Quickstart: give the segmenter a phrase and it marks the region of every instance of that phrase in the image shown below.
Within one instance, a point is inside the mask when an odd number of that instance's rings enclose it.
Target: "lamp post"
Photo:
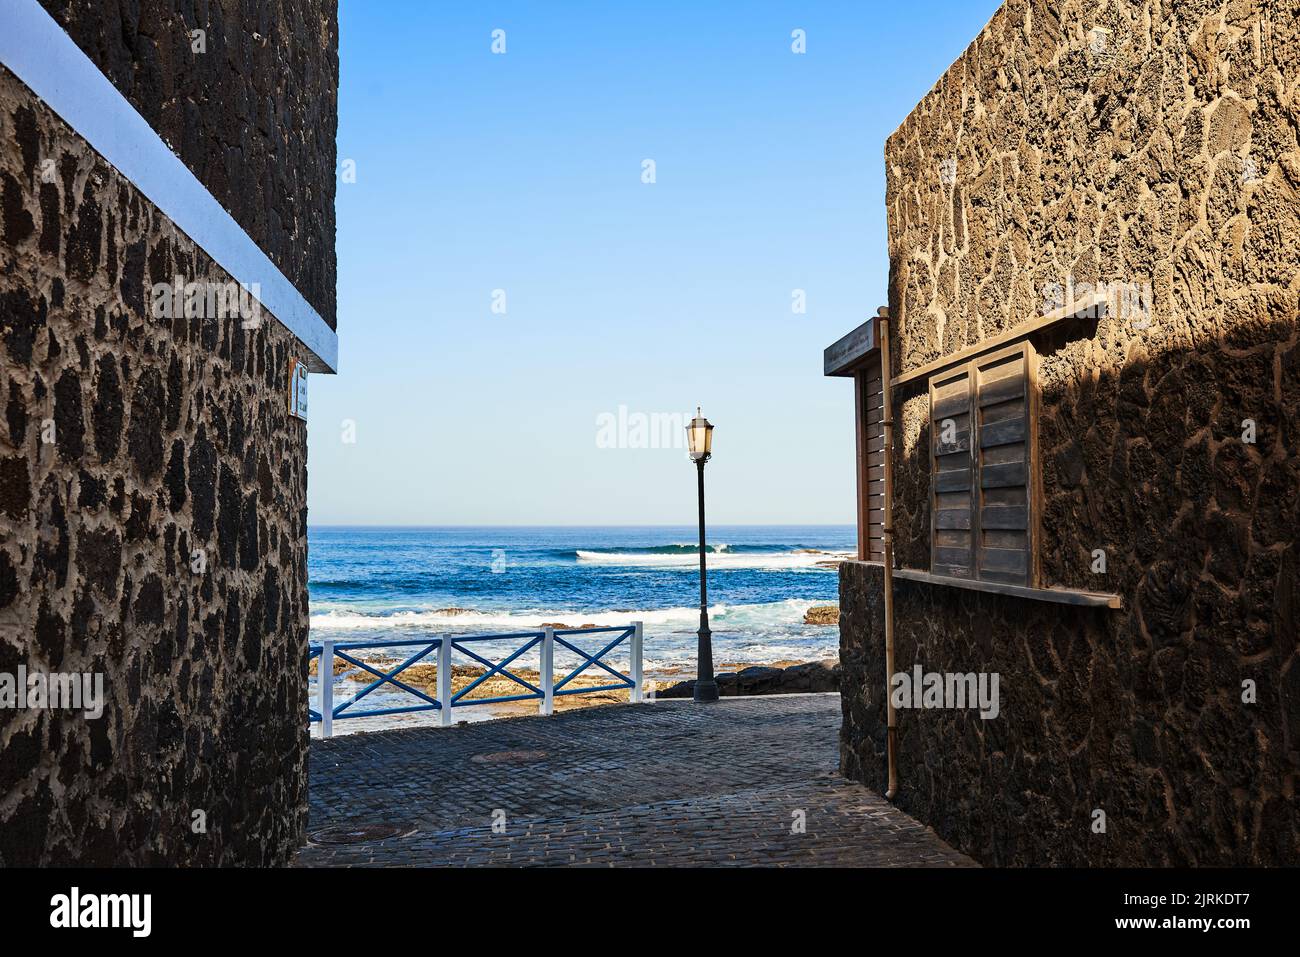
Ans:
[[[704,492],[704,467],[711,455],[711,442],[713,427],[703,416],[697,406],[697,415],[687,427],[689,455],[696,462],[698,478],[700,581],[700,628],[698,632],[697,679],[694,688],[694,702],[710,702],[719,700],[719,692],[713,670],[711,638],[707,612],[706,547]]]

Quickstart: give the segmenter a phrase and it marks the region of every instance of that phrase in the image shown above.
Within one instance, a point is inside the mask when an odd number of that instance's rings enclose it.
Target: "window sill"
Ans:
[[[1122,597],[1116,594],[1092,592],[1059,588],[1037,588],[936,575],[925,571],[913,569],[894,569],[893,577],[906,580],[977,591],[1082,607],[1121,609]],[[874,562],[865,564],[881,564]]]

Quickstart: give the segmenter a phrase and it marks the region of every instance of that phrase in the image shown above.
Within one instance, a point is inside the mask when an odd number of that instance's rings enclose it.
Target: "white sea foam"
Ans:
[[[809,549],[791,552],[757,553],[710,552],[706,558],[711,566],[732,569],[821,569],[820,563],[849,559],[853,556],[847,552],[828,552]],[[677,567],[685,569],[698,568],[699,559],[698,552],[668,553],[621,553],[578,550],[576,554],[579,561],[584,563],[632,567]]]
[[[309,618],[312,631],[399,631],[470,634],[494,631],[511,632],[535,630],[544,622],[559,622],[575,627],[589,623],[604,627],[623,626],[642,620],[648,632],[693,631],[699,624],[699,608],[684,607],[650,610],[617,610],[544,609],[509,612],[473,611],[452,611],[438,609],[367,613],[343,607],[320,608]],[[750,629],[761,632],[785,628],[802,629],[803,614],[816,602],[792,599],[786,601],[743,605],[718,604],[710,607],[709,615],[713,628]]]

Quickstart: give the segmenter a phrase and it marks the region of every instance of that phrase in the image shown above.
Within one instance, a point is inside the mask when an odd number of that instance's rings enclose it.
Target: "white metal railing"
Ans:
[[[552,715],[556,696],[588,694],[628,689],[631,703],[643,701],[643,623],[637,621],[627,626],[561,630],[549,626],[532,632],[470,636],[439,636],[432,638],[349,642],[326,638],[310,646],[309,658],[318,660],[319,709],[309,708],[309,723],[320,722],[323,737],[332,737],[334,720],[437,710],[442,727],[453,724],[453,708],[537,699],[541,715]],[[376,679],[340,703],[335,704],[333,670],[336,657],[373,675]],[[403,671],[432,654],[436,654],[436,688],[433,697],[399,679]],[[385,684],[415,698],[422,703],[357,711],[352,706]],[[415,651],[392,670],[384,671],[352,654],[361,650],[407,648]],[[453,652],[459,652],[485,666],[485,671],[458,692],[452,692]],[[526,689],[520,693],[482,698],[466,697],[486,681],[499,675]],[[539,677],[536,685],[509,670],[512,663],[534,648],[539,648]],[[522,644],[497,663],[470,647],[480,643],[519,640]],[[554,668],[556,644],[583,659],[581,664],[556,682]],[[614,677],[613,683],[590,687],[569,686],[576,677],[593,666]],[[626,641],[629,654],[629,675],[617,671],[603,659]],[[591,654],[571,642],[569,637],[609,634],[613,638]]]

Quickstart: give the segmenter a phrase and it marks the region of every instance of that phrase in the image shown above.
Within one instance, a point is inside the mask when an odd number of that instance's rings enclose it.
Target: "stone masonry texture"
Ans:
[[[239,318],[154,318],[150,292],[154,283],[230,281],[225,273],[8,71],[0,68],[0,506],[0,670],[102,673],[107,703],[99,720],[70,710],[0,708],[0,865],[286,864],[304,836],[307,810],[306,432],[285,410],[289,360],[307,353],[270,314],[247,329]],[[120,87],[136,83],[142,111],[324,314],[333,317],[333,107],[336,78],[336,10],[333,3],[268,4],[222,4],[178,4],[188,18],[204,14],[238,50],[195,85],[194,62],[152,28],[166,3],[49,4]],[[315,125],[318,110],[330,113],[314,140],[295,141],[295,128]],[[188,101],[192,85],[203,86],[211,100]],[[240,96],[252,114],[219,105]]]
[[[338,29],[335,0],[40,0],[54,18],[332,327],[336,324],[335,190],[338,65]],[[202,31],[203,52],[195,52],[195,31]]]
[[[1297,648],[1297,529],[1300,525],[1300,147],[1300,0],[1009,0],[885,145],[894,376],[1042,316],[1055,285],[1150,287],[1148,318],[1121,310],[1033,341],[1041,357],[1042,585],[1118,593],[1121,610],[1087,610],[918,582],[896,581],[897,670],[1000,672],[1002,715],[984,722],[972,712],[900,710],[900,806],[985,864],[1300,864],[1300,655]],[[842,568],[843,764],[850,775],[883,790],[885,680],[881,568],[852,562]],[[928,401],[923,388],[896,393],[895,482],[896,566],[929,569]],[[1092,572],[1095,549],[1106,551],[1106,573]],[[1106,833],[1093,831],[1096,809],[1106,813]],[[1242,441],[1246,419],[1255,422],[1256,442]]]

